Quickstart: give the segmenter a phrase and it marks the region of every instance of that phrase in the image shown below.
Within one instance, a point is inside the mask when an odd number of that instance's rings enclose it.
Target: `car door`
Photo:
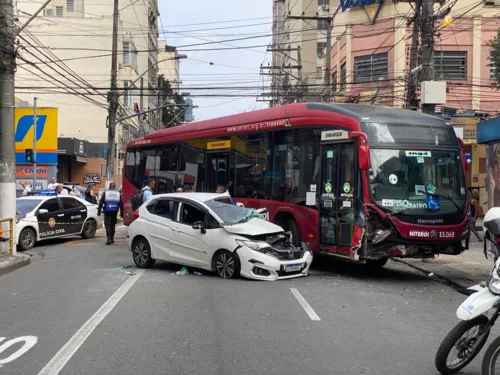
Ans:
[[[84,223],[87,217],[87,209],[85,205],[76,198],[69,196],[64,197],[59,198],[61,202],[66,221],[64,226],[65,234],[71,234],[80,233],[82,229]]]
[[[146,208],[149,214],[146,218],[147,224],[146,228],[151,248],[153,258],[168,261],[176,261],[170,240],[172,232],[172,220],[175,214],[175,208],[176,202],[171,199],[165,198],[157,198],[147,205]]]
[[[211,254],[209,241],[208,240],[209,236],[203,233],[203,230],[193,228],[193,223],[200,222],[206,227],[208,213],[201,208],[189,203],[183,202],[179,202],[179,207],[177,219],[172,223],[172,235],[171,242],[173,247],[176,248],[176,252],[181,259],[183,264],[202,267],[207,267],[210,261],[209,254]]]
[[[64,223],[64,214],[58,198],[56,197],[45,200],[37,210],[37,217],[39,229],[39,235],[40,239],[52,238],[60,235],[61,231],[64,232],[64,229],[62,223]],[[41,210],[45,210],[48,211],[44,213],[40,213]]]

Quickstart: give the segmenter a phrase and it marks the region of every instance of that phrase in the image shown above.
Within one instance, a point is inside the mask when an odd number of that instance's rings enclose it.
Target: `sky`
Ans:
[[[261,76],[259,67],[262,63],[267,64],[271,62],[271,52],[266,52],[266,47],[271,41],[273,0],[233,1],[235,0],[189,1],[181,0],[171,1],[159,0],[160,19],[158,25],[161,40],[166,40],[167,44],[178,47],[178,52],[188,57],[180,61],[181,92],[189,92],[193,97],[193,104],[200,107],[193,110],[195,120],[203,120],[268,107],[266,102],[256,102],[256,95],[267,91],[262,85],[269,83],[269,77]],[[213,97],[214,94],[231,94],[231,97]],[[200,51],[201,49],[230,48],[223,50]],[[230,49],[236,47],[249,47],[251,46],[262,46],[243,49]],[[247,37],[254,37],[247,40],[227,41]],[[188,46],[207,42],[206,45]],[[233,95],[245,95],[248,97],[237,97]],[[207,43],[221,41],[225,43]]]

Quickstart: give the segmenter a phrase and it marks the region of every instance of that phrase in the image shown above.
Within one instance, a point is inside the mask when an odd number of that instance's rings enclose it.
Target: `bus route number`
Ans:
[[[267,211],[265,212],[263,212],[259,214],[261,219],[268,221],[269,221],[269,212]]]

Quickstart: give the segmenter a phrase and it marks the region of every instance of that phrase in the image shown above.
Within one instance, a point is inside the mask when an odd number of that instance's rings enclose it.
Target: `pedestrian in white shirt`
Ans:
[[[50,191],[54,191],[58,189],[57,188],[59,184],[57,182],[55,177],[53,177],[51,178],[51,182],[52,183],[48,184],[48,188],[46,188]]]
[[[31,189],[28,183],[27,183],[23,181],[22,183],[21,181],[21,186],[23,189],[22,197],[23,196],[28,196],[31,191]]]
[[[68,191],[62,186],[64,185],[59,184],[56,189],[59,196],[60,195],[69,195]]]

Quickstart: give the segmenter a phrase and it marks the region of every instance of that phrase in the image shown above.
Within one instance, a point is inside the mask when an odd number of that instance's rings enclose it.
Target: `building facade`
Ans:
[[[331,66],[332,82],[332,92],[340,96],[346,96],[367,93],[364,100],[377,102],[385,105],[401,107],[406,106],[406,88],[410,80],[418,81],[419,70],[410,73],[410,56],[413,26],[407,24],[414,11],[409,3],[379,0],[363,7],[354,6],[341,9],[334,19]],[[435,80],[447,80],[447,92],[446,103],[442,106],[458,112],[472,110],[495,113],[499,110],[500,93],[491,88],[492,79],[496,68],[489,63],[490,49],[487,44],[495,36],[500,25],[500,2],[490,1],[479,3],[474,0],[457,0],[448,16],[451,23],[444,24],[442,19],[437,19],[435,25],[435,54],[434,58]],[[421,66],[421,50],[417,50],[418,59],[414,66]],[[436,2],[435,15],[442,8]]]
[[[20,43],[24,49],[20,56],[16,78],[16,96],[30,103],[37,97],[39,106],[56,106],[59,110],[59,144],[68,144],[83,142],[87,156],[79,155],[72,146],[61,149],[58,167],[58,180],[82,183],[79,178],[87,173],[97,173],[105,179],[107,146],[107,109],[108,105],[107,96],[110,86],[113,24],[113,0],[104,0],[99,2],[84,0],[54,0],[20,33]],[[157,35],[157,19],[158,13],[156,0],[147,2],[136,2],[120,10],[118,32],[118,71],[119,105],[117,119],[129,116],[142,109],[157,107],[157,60],[158,56]],[[157,114],[152,113],[146,117],[129,119],[117,124],[115,141],[117,146],[114,181],[120,182],[125,144],[133,137],[149,132]],[[18,0],[16,6],[19,23],[24,24],[39,8],[42,3],[26,0]]]

